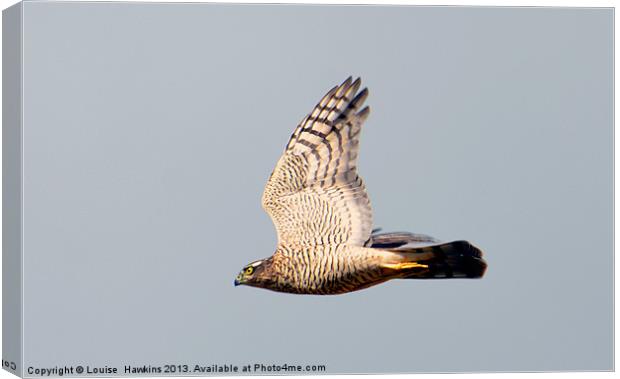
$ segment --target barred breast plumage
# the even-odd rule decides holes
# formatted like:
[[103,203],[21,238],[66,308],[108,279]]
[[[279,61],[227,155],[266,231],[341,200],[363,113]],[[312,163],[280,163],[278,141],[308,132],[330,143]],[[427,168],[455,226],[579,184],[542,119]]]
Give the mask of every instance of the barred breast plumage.
[[359,90],[361,83],[359,78],[354,81],[349,77],[345,82],[329,91],[295,129],[265,188],[262,199],[263,207],[272,219],[278,235],[278,247],[271,257],[253,262],[245,266],[235,280],[235,285],[242,284],[284,292],[310,294],[338,294],[366,288],[393,278],[471,277],[481,277],[486,268],[481,251],[465,241],[442,243],[428,236],[405,233],[372,234],[372,209],[363,181],[356,171],[361,127],[369,114],[369,107],[360,108],[368,95],[368,89]]

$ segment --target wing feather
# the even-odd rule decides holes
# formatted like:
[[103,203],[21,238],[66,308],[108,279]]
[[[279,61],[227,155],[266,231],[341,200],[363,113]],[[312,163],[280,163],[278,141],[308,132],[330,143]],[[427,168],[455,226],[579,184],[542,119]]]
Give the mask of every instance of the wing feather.
[[359,110],[368,95],[367,89],[359,90],[361,83],[359,78],[354,81],[349,77],[339,86],[332,88],[300,123],[293,133],[265,188],[263,195],[263,206],[274,222],[278,235],[279,243],[289,245],[344,244],[362,246],[370,237],[372,226],[372,212],[369,198],[362,180],[357,173],[357,161],[361,128],[369,113],[368,107]]

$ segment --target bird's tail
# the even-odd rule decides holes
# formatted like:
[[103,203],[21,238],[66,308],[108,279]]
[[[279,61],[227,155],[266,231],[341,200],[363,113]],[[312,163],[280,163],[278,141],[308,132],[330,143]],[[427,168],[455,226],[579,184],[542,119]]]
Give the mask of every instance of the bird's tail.
[[395,270],[400,278],[415,279],[446,278],[479,278],[484,275],[487,265],[482,257],[482,251],[467,241],[453,241],[455,242],[440,243],[419,247],[409,247],[393,249],[388,250],[396,254],[399,258],[399,262],[385,266],[390,269]]

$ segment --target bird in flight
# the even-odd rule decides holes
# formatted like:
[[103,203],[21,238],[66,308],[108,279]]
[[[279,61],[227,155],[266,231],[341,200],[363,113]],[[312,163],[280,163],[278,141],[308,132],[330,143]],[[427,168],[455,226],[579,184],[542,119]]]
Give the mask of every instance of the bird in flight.
[[266,185],[262,198],[262,206],[271,218],[276,229],[278,240],[276,251],[271,257],[255,261],[245,266],[237,276],[233,284],[252,286],[282,292],[301,294],[341,294],[366,288],[394,279],[459,278],[481,278],[487,266],[479,249],[466,241],[441,242],[429,236],[404,232],[380,233],[373,229],[371,204],[363,182],[357,171],[360,131],[369,114],[369,108],[362,106],[368,95],[368,89],[359,90],[362,80],[349,77],[342,84],[331,89],[296,128]]

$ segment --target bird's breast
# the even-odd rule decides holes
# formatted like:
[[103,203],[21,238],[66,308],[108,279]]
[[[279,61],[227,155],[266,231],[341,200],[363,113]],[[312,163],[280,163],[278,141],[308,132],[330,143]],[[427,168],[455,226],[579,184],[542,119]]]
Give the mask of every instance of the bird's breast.
[[374,254],[368,254],[369,249],[359,247],[337,246],[320,246],[290,248],[281,253],[283,256],[278,267],[280,282],[280,288],[286,292],[314,294],[335,294],[348,292],[364,288],[380,282],[382,272]]

